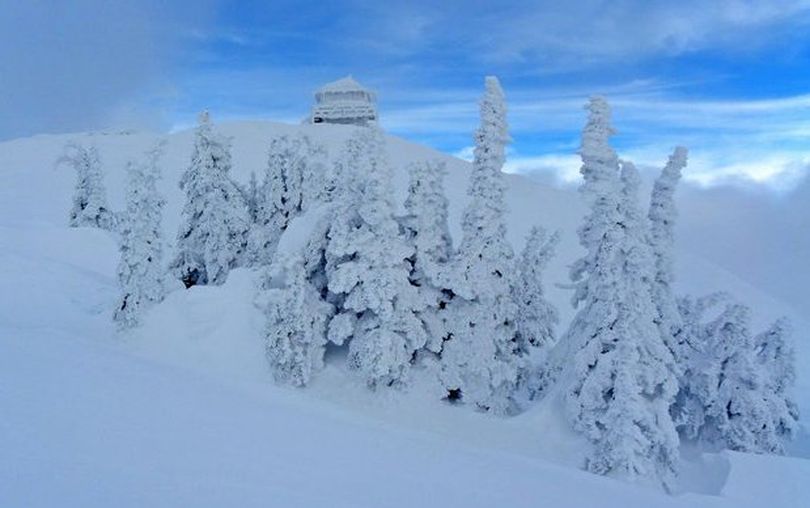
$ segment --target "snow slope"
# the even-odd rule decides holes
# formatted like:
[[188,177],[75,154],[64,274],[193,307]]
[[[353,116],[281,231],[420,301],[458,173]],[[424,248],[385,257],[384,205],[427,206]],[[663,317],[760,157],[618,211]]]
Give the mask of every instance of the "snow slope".
[[[810,498],[810,448],[806,433],[793,449],[793,457],[767,457],[729,453],[697,455],[685,449],[681,492],[672,498],[654,490],[584,473],[577,469],[583,442],[568,430],[552,403],[542,403],[516,418],[502,419],[433,401],[417,385],[408,393],[372,394],[332,362],[308,390],[274,387],[264,362],[260,314],[252,303],[256,273],[237,269],[223,287],[177,288],[149,314],[143,327],[126,336],[117,336],[109,319],[117,294],[115,237],[103,231],[65,228],[74,177],[70,169],[53,169],[66,140],[90,141],[88,134],[71,136],[40,136],[0,144],[0,405],[0,506],[453,506],[585,506],[800,506]],[[552,284],[567,282],[567,266],[579,253],[575,232],[582,210],[577,194],[509,176],[510,237],[517,251],[532,223],[563,231],[563,241],[546,277],[550,295],[566,322],[571,315],[567,291]],[[339,126],[294,126],[255,122],[222,125],[221,130],[234,137],[234,178],[245,182],[251,170],[262,170],[271,136],[304,129],[336,155],[349,130]],[[685,241],[678,264],[681,288],[700,293],[726,288],[753,306],[760,323],[791,310],[737,277],[691,254]],[[448,163],[451,231],[458,241],[460,213],[465,203],[467,163],[396,138],[388,138],[401,203],[406,185],[405,162],[439,156]],[[119,209],[123,202],[124,163],[150,147],[157,138],[147,134],[93,134],[104,164],[111,205]],[[168,199],[164,226],[169,240],[175,236],[183,199],[176,183],[191,154],[192,132],[185,131],[169,136],[161,190]],[[810,409],[810,361],[805,344],[799,340],[800,405]],[[291,249],[307,227],[305,218],[295,223],[285,245]],[[798,320],[796,336],[806,335],[810,327]]]

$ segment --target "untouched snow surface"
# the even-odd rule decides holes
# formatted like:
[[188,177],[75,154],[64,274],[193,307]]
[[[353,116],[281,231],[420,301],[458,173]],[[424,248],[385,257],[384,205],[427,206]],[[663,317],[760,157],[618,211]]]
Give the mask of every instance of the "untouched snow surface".
[[[66,228],[74,176],[69,168],[53,169],[66,140],[91,141],[85,136],[41,136],[0,144],[0,423],[0,506],[590,506],[803,506],[810,498],[810,445],[805,431],[786,458],[732,453],[701,454],[685,449],[680,493],[671,497],[655,489],[588,474],[578,469],[584,443],[569,431],[553,402],[545,401],[515,418],[498,418],[432,400],[419,385],[407,393],[371,393],[332,360],[310,388],[297,390],[274,386],[264,358],[261,314],[252,303],[257,273],[236,269],[223,287],[197,287],[185,292],[177,282],[165,302],[150,311],[143,327],[121,337],[109,319],[118,294],[114,272],[118,259],[114,236],[99,230]],[[567,266],[579,253],[575,232],[582,210],[575,192],[541,186],[517,176],[509,176],[510,237],[517,251],[533,223],[563,231],[563,242],[545,277],[549,293],[566,324],[571,315],[568,292],[553,285],[567,282]],[[266,123],[225,124],[220,129],[234,137],[234,178],[246,183],[250,171],[264,167],[269,138],[283,132],[304,129],[336,155],[349,129],[336,126],[290,126]],[[699,294],[725,288],[752,306],[759,324],[791,310],[733,275],[689,253],[688,242],[680,238],[679,279],[681,289]],[[389,137],[389,152],[396,163],[396,185],[401,203],[407,178],[402,164],[415,159],[440,156],[448,162],[451,231],[459,241],[459,216],[466,199],[468,163]],[[139,134],[93,135],[100,150],[111,206],[122,207],[125,160],[140,156],[157,138]],[[190,157],[192,133],[182,132],[169,137],[161,189],[168,200],[164,224],[168,240],[174,239],[183,199],[176,182]],[[800,405],[809,410],[807,325],[794,316],[797,331]],[[287,251],[300,244],[313,219],[306,216],[295,221],[281,245]]]

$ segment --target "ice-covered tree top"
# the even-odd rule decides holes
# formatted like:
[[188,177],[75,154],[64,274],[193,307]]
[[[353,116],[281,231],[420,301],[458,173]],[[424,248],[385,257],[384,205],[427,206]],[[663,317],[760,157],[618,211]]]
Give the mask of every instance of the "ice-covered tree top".
[[662,172],[656,180],[652,191],[648,216],[650,227],[650,243],[655,256],[656,268],[655,280],[658,285],[656,289],[659,306],[665,306],[669,309],[661,309],[662,319],[670,321],[669,326],[677,330],[678,324],[672,320],[677,318],[674,306],[674,299],[669,285],[674,281],[674,262],[673,258],[674,242],[674,223],[677,213],[674,196],[682,171],[687,165],[687,149],[680,146],[675,148]]
[[464,284],[457,288],[458,292],[469,294],[473,286],[478,287],[479,297],[491,291],[490,283],[496,283],[490,278],[503,279],[511,270],[513,252],[506,238],[505,209],[504,196],[506,184],[502,169],[505,159],[505,146],[509,139],[504,93],[496,77],[487,77],[485,81],[485,91],[480,103],[480,126],[474,134],[475,147],[473,164],[468,192],[470,201],[464,211],[462,222],[463,235],[459,253],[459,261],[462,268]]
[[678,146],[674,150],[654,185],[652,196],[652,201],[649,216],[653,222],[658,221],[668,224],[674,217],[676,213],[676,209],[674,203],[674,192],[681,177],[682,171],[687,165],[688,150],[684,147]]
[[485,80],[485,91],[480,103],[480,125],[474,136],[475,146],[474,153],[473,172],[471,176],[469,194],[474,198],[483,199],[487,210],[474,210],[468,207],[468,212],[476,213],[485,215],[489,212],[496,217],[492,219],[502,223],[502,210],[493,207],[493,203],[502,203],[505,190],[505,183],[501,172],[505,161],[505,146],[510,141],[506,116],[506,106],[504,93],[497,78],[489,75]]
[[586,183],[580,188],[586,195],[591,193],[604,194],[600,189],[603,185],[607,185],[613,191],[617,182],[618,156],[609,144],[609,140],[616,132],[611,123],[611,108],[603,96],[592,96],[586,107],[588,114],[588,120],[582,132],[581,146],[579,151],[583,164],[580,171]]

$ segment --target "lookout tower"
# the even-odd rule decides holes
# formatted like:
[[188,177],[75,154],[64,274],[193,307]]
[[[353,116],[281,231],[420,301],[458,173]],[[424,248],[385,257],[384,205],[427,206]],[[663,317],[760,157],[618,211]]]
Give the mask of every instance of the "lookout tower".
[[361,125],[369,125],[377,122],[376,94],[364,88],[350,76],[343,78],[325,85],[315,93],[315,103],[312,108],[310,120],[312,124],[324,123]]

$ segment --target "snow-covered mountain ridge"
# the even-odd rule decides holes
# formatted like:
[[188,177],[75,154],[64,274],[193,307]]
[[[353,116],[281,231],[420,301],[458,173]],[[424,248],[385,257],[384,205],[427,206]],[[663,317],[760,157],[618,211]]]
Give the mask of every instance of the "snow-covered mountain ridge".
[[[106,232],[69,229],[65,226],[74,174],[53,166],[68,139],[87,140],[87,135],[37,137],[0,144],[3,181],[0,197],[4,276],[11,289],[3,291],[0,319],[7,376],[5,387],[28,383],[33,388],[4,390],[3,405],[19,415],[35,415],[44,421],[31,432],[44,431],[61,417],[73,419],[71,411],[55,414],[48,404],[53,391],[62,385],[77,415],[88,415],[95,402],[105,404],[120,396],[137,400],[131,409],[121,404],[91,424],[72,426],[66,440],[86,444],[98,425],[107,425],[132,441],[124,447],[142,461],[137,473],[157,487],[191,501],[194,476],[180,473],[186,463],[175,457],[165,463],[150,447],[133,448],[150,434],[121,423],[136,408],[165,422],[141,378],[153,373],[164,382],[150,381],[156,393],[173,384],[160,399],[169,406],[187,406],[176,418],[189,424],[172,427],[164,444],[171,450],[231,433],[236,415],[243,415],[239,434],[228,440],[248,463],[260,449],[279,458],[258,461],[268,469],[296,462],[295,443],[307,441],[311,434],[300,431],[297,438],[266,437],[265,426],[280,431],[309,422],[306,427],[318,438],[306,445],[310,459],[318,461],[318,450],[334,445],[349,432],[360,436],[346,453],[364,464],[358,474],[381,475],[372,465],[402,453],[403,469],[387,464],[398,488],[419,491],[423,503],[445,504],[462,496],[484,506],[503,499],[484,495],[499,485],[513,490],[506,505],[537,504],[561,485],[566,485],[564,502],[573,506],[601,499],[598,489],[612,490],[623,503],[715,504],[753,502],[755,483],[749,478],[770,470],[785,471],[776,482],[788,491],[807,469],[806,460],[724,454],[695,461],[692,482],[687,468],[684,490],[725,495],[719,498],[689,494],[671,498],[550,464],[576,465],[578,438],[567,435],[551,407],[542,405],[512,420],[502,420],[436,404],[420,403],[404,394],[396,405],[381,401],[351,383],[339,369],[329,368],[308,394],[273,387],[264,362],[258,318],[252,305],[252,274],[245,270],[235,271],[225,286],[173,291],[131,338],[116,342],[109,318],[115,298],[114,266],[117,261],[113,239]],[[550,298],[561,311],[563,326],[570,318],[569,292],[554,285],[567,282],[567,266],[581,253],[574,233],[584,211],[576,193],[543,186],[516,175],[508,176],[509,238],[517,249],[533,223],[562,231],[562,242],[546,276]],[[233,137],[233,177],[242,182],[265,164],[268,140],[281,133],[302,130],[337,154],[349,131],[335,126],[293,126],[256,122],[220,125],[218,130]],[[682,248],[678,273],[681,288],[697,294],[724,288],[754,307],[757,320],[764,321],[790,311],[783,305]],[[451,234],[458,243],[461,210],[466,202],[468,163],[390,136],[386,147],[395,167],[396,203],[402,204],[407,178],[405,163],[437,156],[447,163]],[[128,159],[139,157],[157,138],[144,134],[92,136],[103,160],[111,204],[118,210],[123,206],[123,166]],[[164,223],[167,240],[175,237],[183,198],[176,184],[191,152],[192,132],[179,132],[168,137],[160,190],[168,200]],[[248,476],[243,489],[224,489],[222,501],[241,499],[245,505],[283,484],[281,504],[319,505],[314,492],[296,492],[294,474],[280,475],[278,483],[262,479],[261,470],[243,467],[235,454],[228,463]],[[351,478],[329,478],[338,449],[312,473],[345,505],[397,505],[380,478],[376,495],[351,497]],[[29,460],[3,463],[3,480],[40,475],[45,464],[28,454]],[[11,419],[9,436],[23,436],[3,444],[16,457],[25,456],[33,434],[24,435],[26,418]],[[103,371],[122,371],[127,381],[104,393],[81,398],[77,394],[104,380]],[[799,391],[806,409],[807,349],[799,349]],[[74,448],[54,442],[55,467],[69,467]],[[194,421],[192,414],[206,420],[206,404],[221,416],[181,438]],[[446,467],[464,469],[457,482],[446,488],[439,476]],[[137,484],[110,473],[110,494]],[[112,458],[108,447],[87,450],[97,466]],[[78,480],[88,481],[97,469],[87,464],[74,469]],[[430,461],[431,452],[441,458],[425,476],[412,474]],[[467,470],[460,465],[469,446],[479,455]],[[502,480],[473,487],[487,473]],[[70,377],[67,364],[92,375]],[[159,471],[178,479],[176,483],[157,480]],[[76,485],[66,482],[58,487],[77,495]],[[25,495],[24,480],[14,489],[0,490]],[[322,411],[343,415],[333,425]],[[197,456],[198,462],[212,468],[210,456]],[[578,493],[580,481],[594,487]],[[198,396],[192,394],[197,383],[205,387]],[[60,355],[48,354],[50,340]],[[101,502],[86,490],[88,502]],[[798,335],[809,330],[798,321]],[[374,442],[390,446],[374,451]],[[507,426],[515,436],[501,435]],[[717,480],[700,483],[698,477]]]

